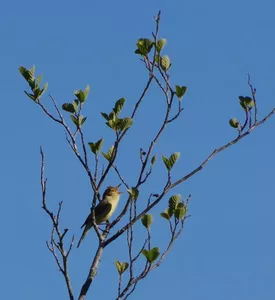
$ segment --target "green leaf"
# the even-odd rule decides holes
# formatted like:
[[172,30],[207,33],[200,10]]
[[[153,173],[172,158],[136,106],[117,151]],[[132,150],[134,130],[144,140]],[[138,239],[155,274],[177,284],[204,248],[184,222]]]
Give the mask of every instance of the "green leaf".
[[102,154],[106,160],[111,161],[113,157],[114,153],[114,145],[112,145],[108,151],[107,153],[102,152]]
[[244,97],[245,96],[239,96],[239,100],[240,100],[239,102],[241,106],[244,110],[247,110],[248,107],[249,111],[251,109],[254,107],[254,102],[252,98],[248,96]]
[[172,154],[169,159],[167,158],[163,155],[162,154],[162,159],[168,171],[170,171],[180,156],[180,153],[178,152],[176,152]]
[[159,52],[162,50],[165,45],[166,45],[167,41],[166,39],[161,39],[157,41],[156,46],[156,50]]
[[30,87],[32,90],[35,89],[35,78],[34,76],[35,68],[34,66],[29,70],[22,66],[19,69],[19,70],[21,74],[28,83]]
[[78,127],[79,127],[79,123],[78,120],[74,115],[70,115],[70,117],[74,124]]
[[112,119],[110,120],[107,122],[106,121],[106,125],[110,127],[112,129],[116,131],[117,131],[118,127],[118,125],[119,119],[115,120]]
[[75,113],[76,111],[74,105],[70,103],[64,103],[62,106],[62,108],[63,110],[71,113]]
[[94,154],[98,154],[102,147],[104,139],[103,141],[103,138],[101,138],[101,139],[96,142],[97,143],[89,142],[88,144],[91,150]]
[[142,252],[142,253],[146,258],[149,263],[153,263],[157,258],[160,254],[159,249],[158,247],[155,247],[150,250],[145,250],[145,248]]
[[153,218],[151,214],[146,214],[142,216],[141,221],[144,227],[148,229],[149,229],[153,221]]
[[163,212],[159,214],[165,219],[168,220],[170,219],[170,216],[167,214],[169,213]]
[[35,81],[35,87],[36,89],[40,87],[41,79],[42,79],[42,75],[41,75],[37,77]]
[[118,123],[118,128],[116,129],[119,129],[121,131],[128,129],[133,123],[133,119],[131,118],[122,118],[124,119],[120,119]]
[[121,99],[117,100],[113,109],[114,113],[118,116],[120,113],[125,103],[126,99],[124,98],[119,98]]
[[229,120],[229,122],[230,126],[234,128],[238,128],[239,127],[239,123],[237,119],[235,118],[233,118]]
[[187,90],[187,87],[186,86],[182,86],[176,85],[175,88],[175,92],[177,96],[179,99],[180,101],[186,92]]
[[24,91],[27,96],[34,101],[37,102],[37,100],[35,96],[35,95],[29,93],[25,91]]
[[161,69],[165,71],[166,72],[167,72],[171,65],[170,58],[166,55],[162,57],[160,57],[160,65]]
[[81,90],[76,90],[74,93],[77,98],[80,102],[80,103],[84,103],[86,100],[88,96],[90,88],[89,85],[87,85],[84,91],[80,89]]
[[108,114],[101,112],[101,114],[105,120],[106,119],[108,122],[109,118]]
[[115,265],[119,274],[122,275],[127,269],[129,265],[127,262],[121,262],[116,260],[115,263]]
[[29,70],[22,66],[20,66],[19,69],[19,71],[24,78],[27,82],[34,82],[35,79],[34,76],[35,67],[34,66]]
[[254,102],[252,98],[247,96],[247,97],[244,98],[244,101],[245,105],[249,107],[250,108],[252,108],[254,106]]
[[187,210],[183,202],[179,202],[176,209],[175,210],[174,214],[176,219],[183,219],[186,214]]
[[170,197],[168,202],[169,204],[169,208],[172,208],[174,210],[177,206],[179,202],[181,199],[181,195],[179,194],[175,195],[174,195]]
[[44,94],[48,87],[48,83],[45,83],[42,90],[41,89],[40,97]]
[[140,38],[137,42],[136,44],[138,49],[136,51],[137,54],[140,54],[145,56],[146,55],[150,52],[152,48],[154,43],[153,42],[152,40],[145,38]]
[[72,103],[72,104],[74,108],[75,112],[77,112],[80,101],[77,99],[75,99]]
[[131,187],[133,188],[127,190],[127,191],[129,194],[131,198],[131,200],[135,200],[133,201],[137,200],[138,196],[139,196],[139,192],[138,188],[134,187]]
[[79,126],[80,127],[84,124],[87,118],[88,117],[83,117],[81,114],[78,118]]
[[86,100],[89,94],[90,88],[90,87],[91,86],[87,85],[84,91],[85,100]]
[[41,92],[40,88],[35,89],[33,90],[35,99],[38,100],[39,96],[40,96]]
[[167,169],[170,170],[170,168],[169,159],[168,159],[163,155],[162,154],[162,159]]
[[151,165],[154,165],[156,161],[156,155],[154,155],[151,160]]
[[167,213],[170,219],[173,215],[174,213],[174,211],[173,207],[167,207],[169,208],[165,209],[165,213]]

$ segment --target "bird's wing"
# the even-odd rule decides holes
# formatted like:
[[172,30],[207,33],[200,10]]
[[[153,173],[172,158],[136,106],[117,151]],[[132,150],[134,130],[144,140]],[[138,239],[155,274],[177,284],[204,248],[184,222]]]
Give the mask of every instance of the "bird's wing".
[[102,201],[96,206],[95,211],[95,215],[97,220],[105,219],[105,218],[110,212],[112,208],[112,205],[108,202]]

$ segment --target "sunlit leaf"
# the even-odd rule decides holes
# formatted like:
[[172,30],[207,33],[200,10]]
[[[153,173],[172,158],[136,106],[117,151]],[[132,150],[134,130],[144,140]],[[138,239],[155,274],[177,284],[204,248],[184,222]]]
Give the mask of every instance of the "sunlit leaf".
[[176,85],[175,88],[175,92],[177,96],[179,99],[180,101],[186,92],[187,90],[187,87],[186,86],[182,86]]
[[145,38],[140,38],[137,42],[136,44],[138,49],[136,51],[137,54],[140,54],[145,56],[146,55],[150,52],[152,48],[154,43],[153,42],[152,40]]
[[162,156],[162,159],[168,171],[170,171],[180,156],[180,153],[178,152],[176,152],[172,154],[169,158],[170,159],[166,158],[163,154]]
[[112,145],[108,151],[107,153],[101,152],[105,159],[109,161],[111,161],[113,159],[114,151],[114,146]]
[[159,214],[165,219],[168,220],[170,219],[170,216],[167,214],[169,213],[163,212]]
[[183,219],[185,216],[187,211],[186,207],[183,202],[179,202],[175,210],[174,214],[176,219]]
[[174,209],[176,208],[178,204],[181,199],[181,195],[179,194],[175,195],[174,195],[170,197],[168,203],[169,203],[169,207],[173,208]]
[[158,257],[160,253],[158,247],[155,247],[150,250],[145,250],[145,248],[142,252],[142,253],[146,258],[149,263],[153,263]]
[[75,113],[76,111],[74,105],[70,103],[64,103],[62,106],[62,108],[63,110],[71,113]]
[[166,44],[167,42],[167,40],[165,39],[161,39],[157,41],[156,46],[157,51],[160,52]]
[[233,118],[229,120],[229,122],[230,126],[234,128],[238,128],[239,127],[239,123],[237,119],[235,118]]
[[124,119],[120,119],[118,125],[118,129],[121,131],[128,129],[133,123],[133,119],[131,118],[122,118]]
[[115,265],[119,274],[122,275],[127,269],[129,265],[127,262],[121,262],[116,260],[115,263]]
[[118,116],[120,113],[125,103],[126,99],[124,98],[119,98],[121,99],[117,100],[113,109],[114,113]]
[[103,138],[101,138],[101,139],[96,142],[97,143],[89,142],[88,144],[91,150],[94,154],[98,154],[102,147],[104,139],[103,141]]
[[167,72],[171,65],[170,58],[166,55],[162,57],[160,57],[160,65],[161,69],[165,71],[166,72]]
[[154,165],[156,161],[156,155],[154,155],[151,160],[151,164]]
[[148,229],[149,229],[153,221],[153,216],[150,214],[146,214],[142,216],[141,221],[144,227]]

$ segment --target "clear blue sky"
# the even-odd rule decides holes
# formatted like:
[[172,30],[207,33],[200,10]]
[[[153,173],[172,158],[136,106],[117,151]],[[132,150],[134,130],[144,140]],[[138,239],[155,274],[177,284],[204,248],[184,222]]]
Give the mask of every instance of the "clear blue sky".
[[[72,100],[75,89],[91,84],[91,93],[84,113],[88,116],[85,126],[88,141],[94,141],[105,136],[104,151],[111,145],[113,137],[99,113],[111,109],[115,100],[126,96],[125,116],[131,110],[146,81],[146,73],[138,57],[134,54],[136,38],[149,36],[154,27],[153,18],[158,10],[162,9],[161,36],[167,38],[168,43],[164,51],[172,60],[171,78],[173,83],[188,86],[182,117],[165,133],[156,149],[157,156],[180,150],[182,156],[173,173],[174,180],[197,166],[211,151],[236,136],[235,132],[228,124],[228,119],[235,116],[239,119],[242,113],[238,105],[238,95],[248,95],[247,72],[251,74],[253,83],[256,88],[260,116],[267,114],[275,105],[275,66],[274,17],[275,5],[273,0],[188,1],[86,1],[10,1],[2,4],[0,23],[1,33],[1,73],[0,78],[2,105],[2,145],[0,149],[2,214],[0,221],[2,242],[0,261],[1,299],[67,299],[64,281],[45,245],[50,233],[50,221],[41,208],[41,196],[39,178],[40,159],[39,146],[43,145],[46,155],[46,174],[48,178],[48,204],[54,209],[59,201],[64,200],[63,224],[79,237],[81,233],[79,228],[88,213],[91,196],[88,180],[66,143],[63,130],[49,120],[23,93],[27,86],[18,72],[18,67],[36,65],[37,71],[49,84],[49,91],[61,104]],[[191,193],[193,197],[190,206],[191,217],[187,222],[184,232],[162,266],[141,282],[131,299],[240,300],[275,299],[274,182],[275,150],[274,133],[275,117],[238,144],[218,156],[201,172],[175,190],[185,196]],[[133,185],[138,164],[139,146],[146,146],[159,121],[154,115],[162,112],[158,90],[154,88],[149,94],[133,128],[125,140],[119,162],[123,174]],[[117,275],[113,263],[114,259],[127,260],[123,247],[126,238],[120,238],[104,254],[98,277],[86,299],[114,299],[117,287]],[[86,276],[93,253],[94,233],[90,233],[80,249],[73,249],[70,262],[70,271],[74,290],[77,295]],[[165,221],[158,216],[167,203],[165,199],[154,212],[153,243],[161,248],[168,236]],[[155,173],[142,194],[157,191],[165,170],[158,158]],[[114,175],[105,184],[119,183]],[[42,100],[50,106],[50,101],[46,94]],[[122,209],[123,196],[118,210]],[[140,241],[145,232],[140,231]]]

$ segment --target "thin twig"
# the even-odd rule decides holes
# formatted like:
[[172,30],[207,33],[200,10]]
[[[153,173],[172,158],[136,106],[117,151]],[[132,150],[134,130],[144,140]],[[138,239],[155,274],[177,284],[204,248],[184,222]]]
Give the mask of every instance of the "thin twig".
[[[67,254],[65,250],[63,242],[65,236],[68,231],[67,227],[62,234],[59,225],[60,217],[63,201],[59,202],[58,210],[56,215],[52,212],[51,212],[47,206],[46,197],[47,179],[44,178],[45,166],[45,157],[42,148],[40,148],[41,158],[41,170],[40,174],[42,195],[42,208],[47,214],[50,218],[53,224],[52,227],[50,242],[46,242],[47,247],[54,257],[57,264],[65,280],[70,300],[74,300],[72,285],[69,277],[68,264],[68,257],[71,251],[74,240],[74,236],[72,237]],[[62,264],[55,250],[57,248],[62,260]],[[55,232],[57,235],[58,243],[55,239]]]

